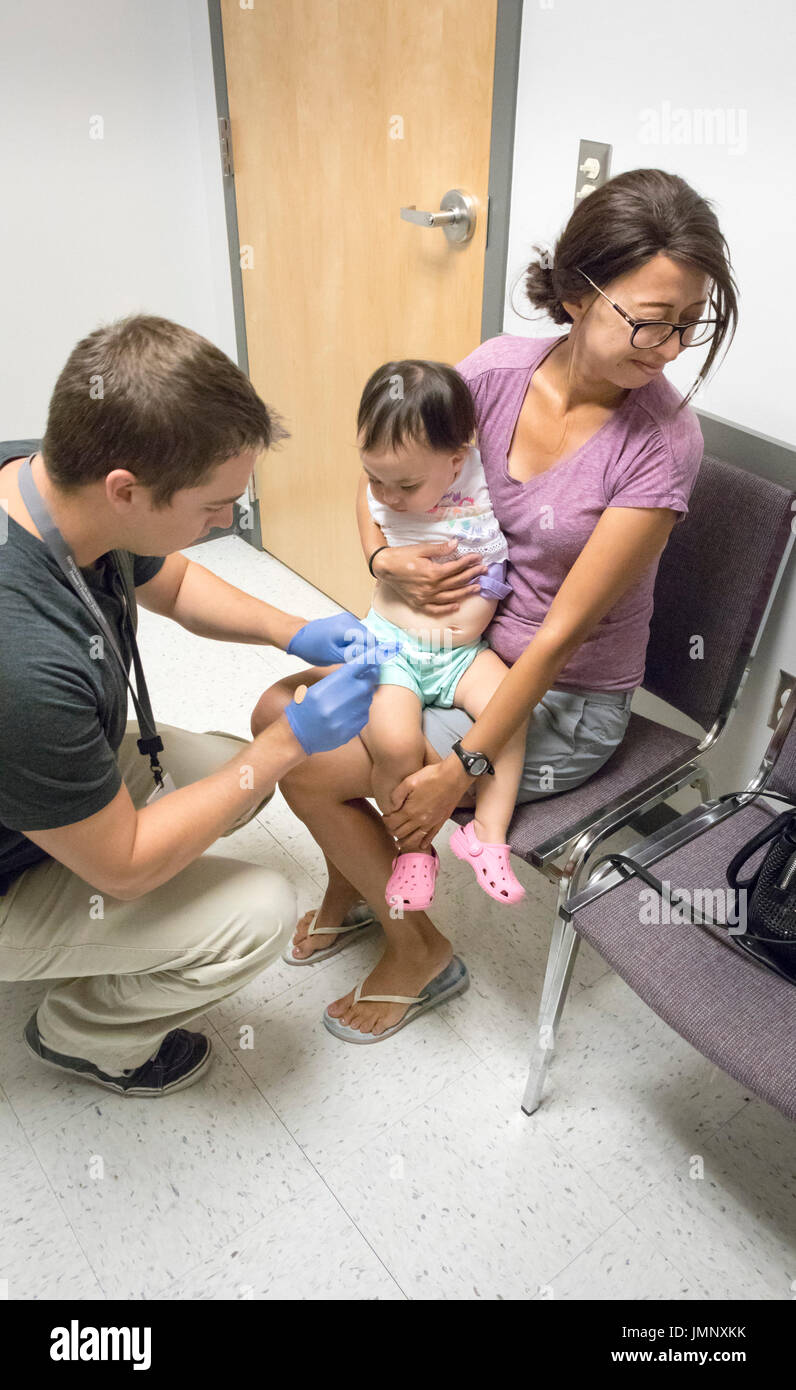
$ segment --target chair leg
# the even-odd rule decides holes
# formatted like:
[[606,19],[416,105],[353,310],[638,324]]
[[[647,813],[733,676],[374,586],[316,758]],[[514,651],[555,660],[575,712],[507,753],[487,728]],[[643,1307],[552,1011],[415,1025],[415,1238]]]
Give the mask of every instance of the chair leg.
[[692,785],[697,787],[703,802],[706,803],[712,799],[712,792],[710,775],[707,769],[700,765],[699,773],[694,779]]
[[565,921],[561,916],[560,909],[570,894],[572,883],[572,876],[565,872],[558,880],[557,898],[540,1005],[540,1013],[544,1008],[550,984],[555,974],[557,960],[562,943]]
[[[599,844],[620,828],[615,826],[598,833],[586,831],[570,850],[566,867],[558,880],[558,896],[538,1018],[537,1046],[532,1058],[522,1104],[522,1111],[529,1116],[538,1108],[555,1043],[555,1035],[570,984],[580,939],[571,924],[562,918],[560,910],[565,901],[579,891],[581,879],[586,876],[590,859]],[[712,799],[710,774],[703,765],[689,783],[684,777],[674,790],[687,785],[697,786],[704,803]],[[596,876],[605,876],[611,869],[604,866]]]
[[556,967],[556,962],[563,938],[565,923],[560,911],[567,899],[578,892],[587,868],[587,860],[594,847],[587,834],[573,846],[569,853],[566,865],[560,873],[557,886],[557,897],[553,925],[540,1006],[540,1010],[544,1008],[550,981],[553,977]]
[[580,941],[579,937],[572,925],[557,914],[549,956],[542,1002],[539,1011],[535,1052],[532,1057],[522,1104],[522,1111],[529,1116],[537,1109],[541,1101],[544,1084],[554,1049],[556,1032],[568,991]]
[[[525,1113],[530,1115],[538,1107],[544,1082],[549,1066],[554,1038],[554,1030],[563,1007],[577,953],[579,938],[561,914],[561,909],[568,897],[577,892],[585,870],[590,844],[586,836],[572,850],[565,868],[558,879],[557,899],[538,1017],[538,1049],[532,1059],[522,1106]],[[546,1048],[542,1042],[546,1038],[551,1044]],[[548,1033],[553,1017],[553,1033]],[[550,1015],[551,999],[553,1014]]]

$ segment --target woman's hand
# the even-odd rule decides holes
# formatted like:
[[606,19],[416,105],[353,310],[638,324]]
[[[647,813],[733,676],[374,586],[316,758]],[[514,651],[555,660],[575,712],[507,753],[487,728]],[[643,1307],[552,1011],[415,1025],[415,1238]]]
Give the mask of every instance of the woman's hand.
[[403,850],[427,851],[433,839],[462,800],[472,781],[457,756],[451,755],[442,761],[423,768],[404,779],[395,789],[392,797],[393,811],[383,817],[390,833],[398,840]]
[[376,579],[387,581],[411,608],[440,616],[454,613],[465,599],[479,591],[478,577],[487,569],[480,556],[471,554],[443,563],[434,560],[433,556],[443,556],[455,550],[458,542],[452,540],[429,545],[416,545],[384,548],[376,556],[372,565]]

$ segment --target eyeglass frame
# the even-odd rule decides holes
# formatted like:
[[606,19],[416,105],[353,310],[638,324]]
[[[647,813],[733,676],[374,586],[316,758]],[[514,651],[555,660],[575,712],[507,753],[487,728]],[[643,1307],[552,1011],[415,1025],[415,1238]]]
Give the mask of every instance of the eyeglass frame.
[[683,339],[683,334],[686,330],[699,324],[718,324],[719,320],[715,318],[695,320],[681,325],[662,320],[638,320],[633,318],[618,304],[607,296],[586,274],[580,267],[575,267],[578,271],[592,286],[631,326],[630,346],[635,346],[635,336],[638,329],[645,326],[667,326],[671,331],[660,343],[656,343],[653,347],[660,347],[667,343],[674,332],[678,332],[680,336],[680,350],[695,346],[703,346],[712,340],[714,333],[696,343],[684,344]]

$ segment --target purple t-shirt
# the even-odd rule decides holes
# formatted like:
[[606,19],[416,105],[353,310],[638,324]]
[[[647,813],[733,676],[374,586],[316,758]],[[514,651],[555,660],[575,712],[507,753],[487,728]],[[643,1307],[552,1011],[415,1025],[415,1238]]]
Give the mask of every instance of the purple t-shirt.
[[[662,375],[633,390],[597,432],[577,452],[524,483],[509,476],[506,457],[532,373],[561,338],[534,338],[505,334],[484,342],[456,366],[469,386],[475,402],[479,447],[494,510],[509,545],[508,579],[513,586],[484,635],[508,666],[520,657],[544,619],[559,588],[592,533],[605,507],[672,507],[683,519],[704,448],[699,421],[689,406],[675,413],[682,396]],[[643,679],[657,559],[604,617],[561,670],[553,688],[616,691],[635,688]]]

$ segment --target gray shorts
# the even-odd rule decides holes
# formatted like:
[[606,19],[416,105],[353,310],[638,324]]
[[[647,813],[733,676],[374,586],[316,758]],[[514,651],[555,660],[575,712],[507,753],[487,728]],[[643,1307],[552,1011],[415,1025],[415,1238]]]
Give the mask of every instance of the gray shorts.
[[[559,792],[572,789],[588,779],[606,762],[623,738],[630,715],[632,690],[615,692],[563,691],[550,689],[534,708],[528,724],[525,762],[516,804],[528,802]],[[450,753],[453,743],[464,736],[474,722],[463,710],[430,706],[423,713],[423,730],[431,745],[443,758]]]

